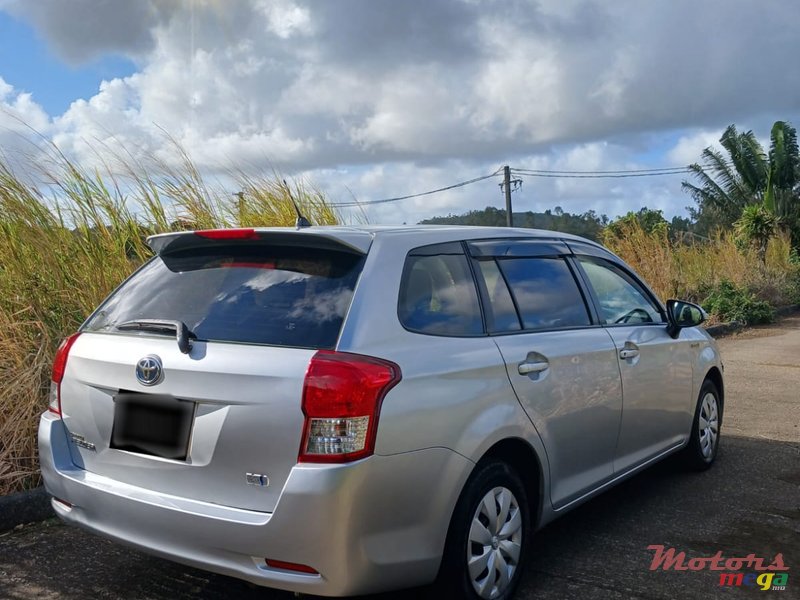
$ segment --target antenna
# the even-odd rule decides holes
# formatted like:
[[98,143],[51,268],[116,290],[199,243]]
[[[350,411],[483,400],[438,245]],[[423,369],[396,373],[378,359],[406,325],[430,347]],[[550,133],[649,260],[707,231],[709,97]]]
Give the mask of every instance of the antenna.
[[295,200],[292,195],[291,190],[287,183],[285,179],[283,179],[283,183],[291,201],[295,209],[297,217],[296,220],[295,227],[299,229],[312,226],[310,222],[302,215]]

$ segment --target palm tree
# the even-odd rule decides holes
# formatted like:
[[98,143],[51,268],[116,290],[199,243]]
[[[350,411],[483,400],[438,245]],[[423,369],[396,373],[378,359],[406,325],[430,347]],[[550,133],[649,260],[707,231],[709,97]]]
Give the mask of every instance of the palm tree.
[[739,132],[733,124],[727,128],[719,140],[726,154],[710,147],[703,150],[701,164],[690,164],[689,168],[699,185],[683,181],[682,186],[699,205],[699,213],[709,213],[717,225],[729,227],[740,218],[745,207],[752,205],[762,205],[786,227],[793,230],[797,228],[800,202],[798,198],[798,186],[800,170],[800,156],[795,128],[786,122],[777,120],[771,129],[770,150],[768,155],[752,131]]
[[778,220],[765,204],[753,204],[745,207],[740,217],[734,225],[738,237],[755,248],[762,265],[766,266],[766,255],[768,243],[777,230]]
[[778,120],[773,126],[771,133],[771,146],[769,155],[770,169],[770,174],[764,200],[765,207],[780,219],[791,219],[797,216],[798,204],[798,176],[800,172],[800,152],[795,129],[787,123]]

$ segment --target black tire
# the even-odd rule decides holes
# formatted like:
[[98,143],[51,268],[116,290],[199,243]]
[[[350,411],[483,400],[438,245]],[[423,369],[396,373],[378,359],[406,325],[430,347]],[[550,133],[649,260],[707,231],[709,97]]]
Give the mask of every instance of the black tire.
[[[722,406],[719,393],[714,383],[707,379],[701,387],[698,398],[693,420],[689,443],[682,453],[682,457],[686,466],[691,470],[702,471],[709,469],[715,461],[718,452],[721,433],[722,417]],[[704,442],[704,434],[700,427],[701,410],[705,416],[707,410],[703,405],[705,400],[709,395],[713,396],[716,409],[716,435],[711,442],[710,452],[708,452],[707,446]]]
[[[496,488],[504,488],[511,492],[518,508],[518,513],[522,520],[519,543],[519,555],[508,583],[501,594],[494,597],[500,600],[511,599],[520,579],[525,562],[531,534],[529,501],[524,484],[516,471],[503,462],[492,461],[478,465],[463,490],[452,517],[439,574],[433,589],[434,597],[464,600],[477,600],[481,598],[473,585],[468,568],[468,552],[480,552],[480,545],[470,543],[469,538],[473,520],[484,498]],[[493,536],[491,552],[502,552],[498,547],[508,548],[500,541],[504,536]],[[505,521],[509,526],[505,531],[513,529],[513,509]],[[493,577],[500,578],[500,571],[495,568]],[[516,543],[512,538],[506,542]],[[483,573],[489,574],[488,567]]]

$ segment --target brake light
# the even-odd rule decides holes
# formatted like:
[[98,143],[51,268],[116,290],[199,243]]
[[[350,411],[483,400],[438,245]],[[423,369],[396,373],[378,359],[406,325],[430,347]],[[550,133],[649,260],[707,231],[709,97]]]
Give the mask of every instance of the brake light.
[[401,380],[401,372],[397,365],[386,360],[355,354],[320,350],[311,359],[305,377],[302,402],[302,409],[305,416],[304,430],[298,461],[303,462],[349,462],[369,456],[373,453],[381,404],[387,392]]
[[219,268],[240,268],[263,269],[271,270],[276,268],[276,264],[274,261],[270,262],[267,261],[263,262],[257,262],[253,261],[249,262],[238,261],[234,262],[220,263]]
[[56,352],[52,368],[49,404],[48,409],[57,415],[61,415],[61,409],[60,386],[64,376],[68,357],[71,348],[81,333],[76,333],[63,340]]
[[219,240],[250,239],[256,239],[258,236],[254,228],[234,228],[232,229],[220,229],[204,230],[194,231],[195,235],[208,239]]

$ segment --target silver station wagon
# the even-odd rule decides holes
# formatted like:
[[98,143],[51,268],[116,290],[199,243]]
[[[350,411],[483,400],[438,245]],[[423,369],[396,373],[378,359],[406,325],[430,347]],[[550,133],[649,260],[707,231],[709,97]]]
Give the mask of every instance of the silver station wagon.
[[59,349],[53,369],[50,409],[41,417],[39,439],[42,473],[55,510],[64,521],[162,557],[273,588],[330,596],[361,594],[428,584],[454,598],[511,598],[537,529],[595,495],[670,454],[680,452],[690,468],[708,468],[717,454],[724,402],[722,365],[715,342],[698,326],[706,316],[698,306],[680,301],[661,302],[619,258],[592,241],[554,232],[516,229],[455,227],[312,227],[293,229],[236,229],[173,233],[149,238],[156,256],[125,281]]

